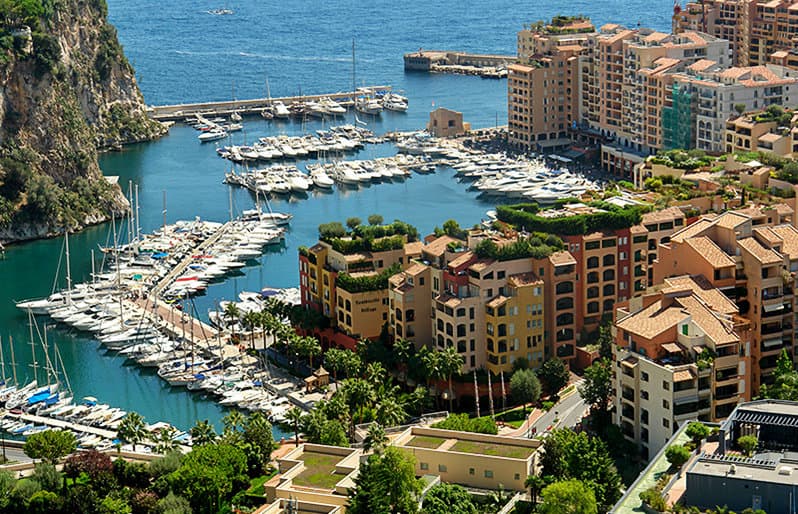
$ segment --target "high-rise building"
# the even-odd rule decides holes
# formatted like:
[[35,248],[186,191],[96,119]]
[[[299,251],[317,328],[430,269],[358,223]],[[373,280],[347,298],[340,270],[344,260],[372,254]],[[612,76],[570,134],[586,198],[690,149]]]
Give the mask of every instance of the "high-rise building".
[[738,306],[740,315],[751,322],[752,335],[745,355],[751,355],[750,383],[744,384],[747,390],[756,393],[761,385],[767,383],[782,350],[794,355],[795,331],[794,313],[796,280],[795,273],[798,269],[798,230],[791,223],[794,212],[785,203],[772,206],[754,207],[724,213],[714,217],[706,216],[672,235],[669,242],[660,243],[657,257],[653,265],[654,284],[663,283],[667,278],[686,274],[702,276]]
[[578,119],[579,99],[579,75],[578,56],[584,49],[588,36],[596,30],[588,19],[581,18],[555,17],[550,24],[539,23],[518,32],[518,63],[508,66],[508,141],[516,147],[528,150],[538,150],[566,145],[570,143],[567,132],[572,123]]
[[698,419],[712,421],[727,417],[739,402],[750,398],[749,360],[750,322],[738,315],[738,306],[700,275],[670,278],[647,294],[618,305],[615,316],[614,374],[615,388],[615,418],[625,437],[638,444],[646,457],[657,453],[679,426],[690,420]]

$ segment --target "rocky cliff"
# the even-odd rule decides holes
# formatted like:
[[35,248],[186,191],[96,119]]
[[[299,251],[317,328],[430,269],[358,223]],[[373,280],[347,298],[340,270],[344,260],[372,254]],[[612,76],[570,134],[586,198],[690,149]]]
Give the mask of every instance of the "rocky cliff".
[[97,163],[98,151],[158,137],[166,131],[162,125],[147,119],[143,98],[136,83],[133,69],[125,57],[113,26],[108,23],[106,0],[0,0],[0,240],[12,241],[46,236],[100,222],[128,208],[119,188],[104,179]]

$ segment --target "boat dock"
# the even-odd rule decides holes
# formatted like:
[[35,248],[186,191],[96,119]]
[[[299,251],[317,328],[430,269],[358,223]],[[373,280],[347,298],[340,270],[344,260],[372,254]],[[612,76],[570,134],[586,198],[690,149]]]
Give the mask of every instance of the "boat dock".
[[464,52],[460,52],[418,49],[419,51],[404,54],[404,71],[419,71],[475,75],[487,78],[507,78],[507,65],[516,62],[517,58],[513,55],[474,54]]
[[18,420],[37,425],[45,425],[53,428],[71,431],[81,433],[86,433],[102,437],[109,440],[114,440],[117,436],[116,432],[95,427],[56,419],[48,417],[44,417],[30,414],[16,414],[12,412],[7,412],[4,417]]
[[351,105],[354,101],[354,97],[365,92],[369,92],[379,95],[392,91],[392,87],[385,85],[359,87],[354,94],[352,91],[310,95],[302,95],[283,97],[249,99],[212,102],[192,103],[158,106],[148,106],[148,113],[151,118],[160,121],[183,121],[188,118],[198,115],[207,116],[226,116],[236,112],[242,115],[260,115],[263,111],[271,108],[274,103],[279,101],[286,105],[311,101],[317,101],[323,98],[330,98],[346,105]]

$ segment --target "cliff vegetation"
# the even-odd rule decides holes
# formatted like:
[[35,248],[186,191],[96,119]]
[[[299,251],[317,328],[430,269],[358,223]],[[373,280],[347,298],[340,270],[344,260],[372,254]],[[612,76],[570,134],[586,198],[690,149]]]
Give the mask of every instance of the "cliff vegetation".
[[106,0],[0,0],[0,240],[20,240],[45,236],[103,221],[113,213],[122,214],[128,207],[120,188],[103,177],[97,162],[98,151],[155,138],[165,133],[164,126],[147,118],[144,101],[136,83],[133,69],[125,57],[114,27],[108,23]]

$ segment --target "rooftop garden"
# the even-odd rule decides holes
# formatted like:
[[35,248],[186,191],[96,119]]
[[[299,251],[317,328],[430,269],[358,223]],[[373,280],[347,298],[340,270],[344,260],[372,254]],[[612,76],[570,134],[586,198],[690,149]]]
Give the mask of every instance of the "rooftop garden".
[[778,105],[770,105],[763,111],[752,115],[753,120],[758,123],[775,122],[780,126],[786,126],[790,125],[793,114],[791,110],[786,110],[782,107]]
[[415,436],[407,442],[406,446],[411,447],[421,448],[436,449],[440,447],[447,439],[441,437],[427,436]]
[[334,489],[335,485],[344,477],[335,473],[335,467],[342,458],[339,456],[315,452],[306,452],[299,458],[304,462],[306,469],[294,478],[293,484],[302,487],[312,487],[326,489]]
[[382,290],[388,288],[388,279],[400,271],[402,267],[398,264],[394,264],[377,274],[360,276],[355,277],[347,273],[341,273],[337,276],[336,287],[350,293],[357,293]]
[[540,20],[534,23],[530,24],[529,29],[535,32],[550,34],[565,34],[586,33],[593,32],[595,29],[592,24],[588,27],[580,26],[583,22],[590,22],[589,18],[581,14],[571,16],[557,15],[552,18],[550,23]]
[[649,160],[654,164],[664,165],[675,169],[692,170],[704,167],[709,166],[714,162],[714,158],[707,156],[705,152],[701,150],[689,150],[676,149],[660,152]]
[[477,256],[481,258],[489,258],[501,261],[513,260],[527,258],[543,259],[549,256],[553,253],[561,250],[565,248],[564,242],[558,237],[552,234],[540,233],[536,233],[531,236],[526,238],[520,238],[509,244],[503,245],[499,245],[491,239],[486,239],[482,241],[475,247],[474,251]]
[[365,251],[384,251],[402,249],[406,241],[411,242],[418,240],[418,232],[415,227],[407,223],[397,220],[389,224],[383,224],[381,215],[370,215],[368,225],[362,224],[360,219],[355,217],[347,219],[346,227],[339,222],[332,222],[319,225],[318,230],[320,239],[330,244],[334,250],[346,254],[350,254]]
[[547,235],[546,245],[552,245],[547,236],[552,234],[563,235],[582,235],[598,231],[627,228],[638,224],[642,221],[643,207],[636,206],[623,208],[601,201],[596,201],[587,204],[592,207],[602,209],[602,212],[555,217],[546,217],[538,215],[541,210],[539,205],[535,203],[526,203],[500,206],[496,207],[498,220],[524,230],[543,233]]
[[518,459],[525,459],[534,453],[534,449],[530,447],[520,446],[509,444],[486,443],[474,441],[458,440],[450,449],[451,451],[481,455],[488,455]]

